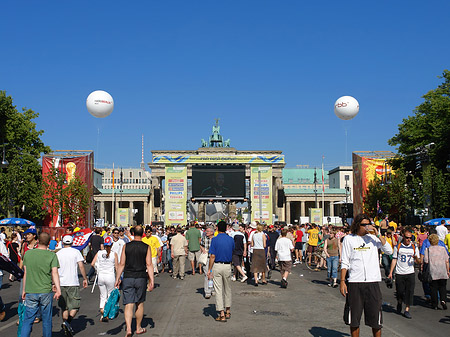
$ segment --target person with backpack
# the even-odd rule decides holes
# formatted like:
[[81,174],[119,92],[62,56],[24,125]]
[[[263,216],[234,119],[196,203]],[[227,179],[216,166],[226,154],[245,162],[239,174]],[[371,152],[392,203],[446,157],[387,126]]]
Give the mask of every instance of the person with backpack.
[[413,302],[414,289],[415,285],[415,281],[414,262],[420,263],[420,257],[419,252],[412,240],[413,234],[411,229],[405,229],[403,233],[403,240],[394,247],[393,258],[388,278],[392,280],[394,269],[395,271],[395,278],[397,301],[397,313],[401,315],[402,307],[402,303],[405,303],[405,310],[403,316],[411,320],[410,307]]
[[95,266],[98,276],[98,285],[100,292],[100,311],[102,315],[100,321],[104,322],[108,322],[108,317],[104,317],[104,308],[108,298],[114,289],[116,276],[115,271],[118,270],[119,262],[119,258],[116,252],[112,250],[113,241],[110,237],[104,238],[104,249],[98,251],[93,260],[91,264]]

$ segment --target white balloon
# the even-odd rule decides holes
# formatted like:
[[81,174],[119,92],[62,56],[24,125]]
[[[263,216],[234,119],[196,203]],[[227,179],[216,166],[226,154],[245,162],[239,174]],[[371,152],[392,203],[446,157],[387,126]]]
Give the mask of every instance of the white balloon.
[[87,97],[86,104],[88,112],[93,116],[99,118],[103,118],[109,116],[113,110],[114,106],[114,101],[111,95],[103,90],[98,90],[93,92]]
[[335,102],[334,111],[337,117],[343,120],[349,120],[353,118],[358,114],[359,110],[359,104],[357,100],[353,97],[351,96],[342,96]]

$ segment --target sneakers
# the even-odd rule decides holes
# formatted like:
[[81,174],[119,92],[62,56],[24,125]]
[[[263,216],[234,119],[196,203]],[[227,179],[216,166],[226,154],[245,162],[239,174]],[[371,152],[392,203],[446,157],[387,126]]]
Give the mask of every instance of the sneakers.
[[335,281],[332,286],[333,288],[337,288],[338,286],[338,285]]
[[331,283],[326,284],[329,286],[327,287],[332,287],[334,285]]
[[231,277],[231,281],[234,281],[232,282],[236,281],[236,278],[233,274]]
[[287,288],[288,283],[287,280],[283,279],[281,281],[281,288]]
[[181,275],[180,280],[184,280],[184,277],[182,276]]
[[210,299],[211,298],[211,294],[206,294],[205,297],[205,299]]
[[410,313],[408,312],[410,311],[405,311],[403,315],[404,317],[408,319],[412,319],[412,317]]
[[271,279],[272,274],[272,270],[269,270],[267,276],[268,279]]
[[441,301],[441,303],[443,310],[447,310],[447,306],[445,301]]
[[248,278],[249,277],[245,276],[239,281],[242,283],[244,283]]
[[61,326],[64,331],[65,335],[69,337],[73,337],[74,333],[73,329],[67,321],[64,321],[61,325]]

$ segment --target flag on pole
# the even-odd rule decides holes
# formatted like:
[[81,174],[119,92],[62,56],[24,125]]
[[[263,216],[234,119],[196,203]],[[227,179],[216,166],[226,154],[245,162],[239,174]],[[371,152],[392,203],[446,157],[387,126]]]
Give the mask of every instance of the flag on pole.
[[114,191],[115,188],[115,184],[114,173],[114,169],[113,167],[112,176],[112,188]]
[[322,164],[322,189],[323,193],[325,190],[324,185],[325,187],[324,182],[324,169]]

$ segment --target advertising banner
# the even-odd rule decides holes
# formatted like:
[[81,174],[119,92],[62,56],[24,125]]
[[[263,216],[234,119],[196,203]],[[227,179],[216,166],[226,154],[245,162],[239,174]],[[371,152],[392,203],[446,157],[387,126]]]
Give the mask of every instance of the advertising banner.
[[353,203],[354,215],[362,213],[364,208],[363,206],[364,199],[369,183],[377,177],[381,179],[382,175],[388,175],[394,173],[390,166],[386,164],[387,158],[376,158],[366,157],[353,153]]
[[127,226],[129,223],[129,209],[127,208],[118,208],[118,225],[121,226]]
[[251,221],[259,221],[261,220],[267,224],[272,224],[272,214],[273,216],[272,207],[272,167],[268,166],[251,165],[251,204],[252,208],[251,217]]
[[[66,187],[76,175],[80,177],[83,182],[86,183],[91,200],[90,205],[86,211],[85,220],[78,224],[70,224],[73,225],[79,225],[92,226],[93,220],[93,172],[94,174],[93,156],[93,152],[89,152],[85,155],[64,156],[60,155],[45,155],[42,159],[42,173],[44,181],[48,181],[48,176],[54,167],[58,173],[65,176],[65,180],[62,188]],[[69,225],[67,219],[63,219],[63,224],[59,223],[60,213],[59,200],[55,197],[53,201],[50,202],[51,207],[46,210],[47,214],[44,220],[44,225],[47,226],[56,227],[64,225]],[[47,195],[43,197],[52,200],[52,196]],[[54,186],[55,194],[58,187]]]
[[187,223],[186,205],[187,199],[187,167],[178,165],[166,165],[165,170],[165,222],[166,226],[175,225],[186,225]]
[[310,222],[319,225],[323,225],[323,216],[322,209],[320,208],[311,208],[310,211]]
[[284,164],[284,155],[275,155],[271,156],[255,155],[257,156],[249,155],[245,155],[233,154],[229,155],[221,154],[214,155],[189,155],[181,156],[159,155],[153,155],[152,162],[155,163],[182,164],[218,164],[216,163],[229,164],[275,164],[279,163]]

